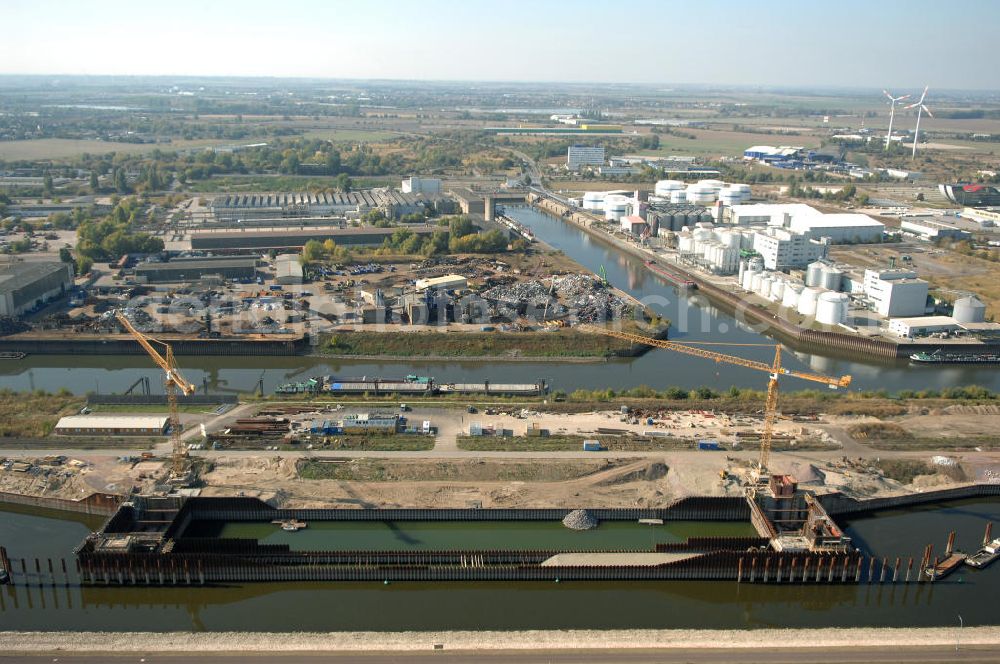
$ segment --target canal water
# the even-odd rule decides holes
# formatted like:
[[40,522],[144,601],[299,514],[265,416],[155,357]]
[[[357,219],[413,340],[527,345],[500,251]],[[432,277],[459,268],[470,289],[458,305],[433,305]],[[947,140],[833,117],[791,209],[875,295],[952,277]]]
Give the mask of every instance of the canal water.
[[419,551],[480,550],[563,550],[586,551],[614,549],[632,549],[649,550],[659,543],[681,542],[692,536],[757,536],[750,523],[734,522],[670,522],[659,528],[632,522],[606,522],[596,529],[585,531],[573,531],[556,522],[519,521],[509,522],[412,522],[361,522],[339,521],[335,522],[311,522],[306,529],[296,532],[284,532],[276,524],[245,522],[194,522],[185,535],[195,537],[201,536],[255,539],[265,544],[287,544],[294,550],[323,550],[346,551],[368,550],[385,551],[411,550]]
[[[999,623],[995,599],[1000,588],[1000,566],[984,570],[961,570],[936,584],[812,585],[753,585],[730,582],[634,582],[402,583],[247,584],[210,588],[89,588],[28,585],[0,587],[0,630],[206,630],[303,631],[497,629],[732,628],[884,626],[958,626],[958,614],[967,626]],[[845,523],[849,536],[877,556],[919,556],[928,542],[941,552],[950,529],[958,531],[958,548],[974,551],[988,521],[1000,522],[1000,500],[971,500],[872,515]],[[57,513],[0,506],[0,540],[14,557],[44,558],[70,557],[70,550],[97,524],[86,518],[53,518]],[[456,535],[447,528],[434,533],[406,525],[407,536],[446,542]],[[374,531],[355,535],[370,543],[391,541],[394,536]],[[612,528],[597,536],[615,542],[625,532]],[[499,530],[499,538],[528,536]],[[671,526],[672,537],[690,534],[676,530]]]
[[[186,377],[198,386],[207,385],[210,391],[222,393],[252,392],[261,378],[268,393],[281,384],[317,375],[361,376],[393,378],[411,374],[426,375],[450,382],[528,382],[545,379],[556,390],[624,388],[646,385],[660,389],[675,385],[687,388],[707,386],[723,391],[733,385],[763,389],[767,377],[755,371],[655,349],[643,357],[596,363],[381,360],[332,360],[319,357],[182,357],[178,359]],[[642,261],[592,237],[569,223],[529,207],[510,207],[506,213],[532,229],[540,240],[563,252],[589,270],[597,272],[603,265],[611,283],[642,301],[672,321],[671,338],[678,340],[744,344],[768,344],[774,341],[756,333],[695,294],[694,300],[644,268]],[[163,375],[142,356],[37,356],[16,360],[0,360],[0,387],[21,391],[40,389],[55,391],[63,387],[79,395],[88,392],[123,392],[141,376],[148,376],[157,390]],[[850,361],[815,353],[786,353],[787,366],[832,375],[852,374],[852,390],[940,389],[958,385],[981,385],[1000,392],[1000,372],[994,366],[912,366],[904,361],[874,360],[867,362]],[[770,363],[774,353],[770,348],[749,346],[730,349],[734,354]],[[784,382],[785,390],[816,388],[816,384],[789,379]]]

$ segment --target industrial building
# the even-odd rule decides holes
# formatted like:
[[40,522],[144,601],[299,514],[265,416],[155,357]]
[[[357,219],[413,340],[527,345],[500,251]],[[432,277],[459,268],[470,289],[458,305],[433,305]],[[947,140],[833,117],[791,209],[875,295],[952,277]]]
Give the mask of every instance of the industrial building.
[[422,178],[411,176],[401,182],[401,193],[408,194],[431,194],[435,195],[441,193],[441,180],[438,178]]
[[750,161],[758,161],[764,163],[770,163],[786,161],[794,159],[800,156],[805,149],[800,146],[776,146],[758,145],[747,148],[744,152],[743,159]]
[[922,316],[926,310],[926,304],[929,287],[927,282],[917,278],[916,273],[910,270],[899,269],[885,270],[875,270],[867,269],[864,278],[864,294],[876,312],[886,317],[899,318]]
[[934,334],[949,333],[962,329],[953,317],[945,316],[920,316],[918,317],[892,318],[889,322],[889,332],[898,336],[910,339]]
[[572,145],[567,148],[567,162],[566,166],[568,170],[573,171],[579,170],[583,166],[599,166],[603,164],[605,160],[605,148],[601,146]]
[[289,285],[300,284],[303,282],[304,274],[299,254],[283,254],[276,257],[274,264],[275,268],[275,283],[282,285]]
[[949,201],[963,206],[980,207],[1000,206],[1000,189],[994,186],[978,184],[941,184],[938,189]]
[[292,219],[316,217],[357,217],[370,211],[378,209],[391,218],[424,211],[429,207],[434,207],[441,198],[439,179],[436,191],[432,191],[434,179],[417,179],[419,191],[411,192],[384,188],[341,193],[256,193],[219,195],[212,199],[210,208],[216,220],[223,222],[244,222],[269,219]]
[[729,223],[739,226],[757,226],[764,225],[789,227],[792,220],[797,217],[820,215],[819,211],[809,205],[797,203],[791,204],[757,204],[745,205],[739,204],[731,206],[729,210]]
[[684,203],[650,203],[646,211],[646,221],[653,233],[661,236],[671,231],[675,232],[687,227],[692,227],[699,223],[712,222],[712,216],[708,209],[702,206]]
[[950,223],[946,217],[921,215],[911,217],[903,216],[900,220],[901,230],[931,240],[943,238],[960,239],[967,239],[973,237],[970,232],[957,227],[954,223]]
[[415,288],[418,291],[433,290],[450,290],[463,289],[467,288],[468,283],[466,278],[460,275],[451,274],[433,278],[415,280]]
[[374,432],[389,433],[397,433],[400,426],[400,418],[396,415],[386,415],[363,413],[345,415],[342,421],[342,429],[345,434],[356,433],[370,433]]
[[135,273],[137,280],[148,283],[192,281],[208,276],[218,276],[225,279],[251,280],[256,279],[258,259],[250,257],[204,257],[202,258],[176,258],[166,262],[154,262],[142,263],[136,266]]
[[793,231],[808,235],[814,239],[827,238],[833,243],[871,243],[880,241],[884,231],[884,225],[866,215],[857,213],[845,213],[825,214],[819,213],[815,215],[797,215],[792,217],[789,227]]
[[620,218],[619,222],[621,231],[636,236],[642,236],[649,228],[645,220],[641,217],[633,215],[628,215]]
[[75,415],[61,418],[56,425],[54,433],[58,435],[70,435],[93,436],[101,435],[124,436],[158,436],[165,435],[168,431],[169,418],[165,416],[153,416],[149,415],[133,416],[117,416]]
[[30,310],[64,294],[73,284],[72,269],[71,264],[59,262],[18,262],[0,262],[0,316],[18,316]]
[[[259,252],[273,249],[279,251],[283,250],[300,251],[308,240],[316,240],[322,242],[329,239],[340,245],[349,246],[379,246],[398,229],[393,227],[385,228],[372,227],[318,228],[303,230],[265,231],[246,231],[196,232],[191,234],[191,246],[193,250],[223,251],[237,253]],[[415,234],[428,236],[442,229],[437,226],[421,225],[407,225],[407,229]]]
[[818,259],[825,258],[829,248],[829,243],[825,240],[815,240],[805,235],[782,228],[769,227],[753,233],[753,250],[760,254],[764,261],[764,265],[767,269],[780,271],[792,268],[801,268]]

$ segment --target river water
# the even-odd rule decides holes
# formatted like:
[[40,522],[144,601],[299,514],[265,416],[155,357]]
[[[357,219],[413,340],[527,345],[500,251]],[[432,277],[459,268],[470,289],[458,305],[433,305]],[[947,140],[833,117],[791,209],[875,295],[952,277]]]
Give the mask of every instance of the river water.
[[[1000,586],[1000,562],[987,570],[961,570],[936,584],[832,585],[753,585],[730,582],[644,582],[398,583],[248,584],[208,588],[91,588],[26,585],[0,587],[0,630],[141,630],[348,631],[355,630],[724,628],[957,625],[959,613],[968,625],[997,624],[996,596]],[[987,521],[1000,521],[1000,500],[973,500],[878,514],[844,524],[856,543],[880,556],[919,556],[928,542],[940,552],[950,529],[958,531],[958,549],[975,550]],[[0,539],[12,558],[43,558],[71,557],[71,550],[97,523],[91,518],[0,505]],[[455,527],[433,535],[417,526],[417,537],[456,538]],[[592,533],[604,543],[618,541],[615,527],[600,534],[603,527]],[[684,533],[685,524],[672,524],[667,540]],[[718,524],[739,529],[741,524]]]
[[[763,389],[767,377],[755,371],[661,350],[655,350],[642,357],[595,363],[442,361],[434,362],[407,360],[333,360],[316,357],[180,357],[180,364],[188,380],[217,392],[251,392],[261,378],[268,393],[279,384],[317,375],[400,377],[410,374],[427,375],[451,382],[531,382],[544,379],[555,389],[621,389],[645,384],[660,389],[675,385],[690,388],[706,385],[723,391],[733,385]],[[671,338],[679,340],[748,344],[774,343],[768,338],[755,333],[700,298],[690,300],[661,278],[646,270],[642,261],[592,237],[564,221],[528,207],[510,207],[506,213],[533,229],[540,240],[561,251],[594,273],[604,266],[610,282],[646,303],[672,321]],[[156,387],[163,377],[143,356],[30,356],[21,361],[0,360],[0,388],[54,391],[64,387],[75,393],[98,392],[124,392],[139,376],[148,376]],[[872,360],[868,362],[851,361],[815,353],[785,353],[787,366],[832,375],[851,374],[854,378],[851,390],[939,389],[958,385],[980,385],[1000,391],[1000,372],[996,367],[951,365],[947,367],[913,366],[904,361]],[[770,348],[750,346],[730,349],[734,354],[770,363],[774,353]],[[786,379],[785,390],[816,388],[816,384]]]

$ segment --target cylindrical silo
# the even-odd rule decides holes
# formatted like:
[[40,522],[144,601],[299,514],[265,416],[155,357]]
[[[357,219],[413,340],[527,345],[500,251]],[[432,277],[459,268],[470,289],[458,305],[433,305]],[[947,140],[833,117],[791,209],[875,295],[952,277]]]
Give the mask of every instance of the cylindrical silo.
[[587,210],[603,210],[604,206],[605,192],[586,192],[583,197],[583,208]]
[[969,296],[958,299],[954,304],[952,315],[956,322],[961,323],[979,323],[985,321],[986,306],[975,296]]
[[828,292],[823,292],[818,295],[816,306],[816,321],[822,324],[833,325],[838,325],[847,321],[847,308],[848,296],[842,293]]
[[820,276],[820,286],[831,291],[838,291],[840,290],[843,273],[842,271],[832,266],[825,266],[822,270]]
[[741,285],[742,283],[745,272],[747,268],[747,261],[740,261],[738,269],[738,281]]
[[659,196],[663,196],[667,197],[671,196],[674,191],[684,190],[685,186],[684,182],[676,180],[661,180],[656,183],[654,189],[654,193]]
[[679,189],[670,192],[669,197],[670,202],[674,204],[682,204],[687,203],[687,192],[683,189]]
[[801,292],[797,305],[797,309],[798,313],[807,316],[815,315],[816,312],[818,296],[822,291],[816,288],[808,287]]
[[760,272],[754,272],[751,278],[751,286],[750,290],[756,293],[759,293],[764,275]]
[[771,285],[775,279],[769,274],[765,273],[760,282],[759,288],[755,292],[762,297],[767,298],[769,295]]
[[789,309],[793,309],[797,308],[799,298],[802,291],[803,287],[798,284],[787,284],[784,289],[784,292],[782,298],[782,306]]
[[753,291],[752,284],[753,277],[755,274],[759,274],[759,271],[752,268],[753,267],[748,267],[745,271],[740,281],[741,286],[743,290],[749,291]]
[[624,216],[628,215],[631,201],[628,197],[618,194],[613,194],[605,197],[604,204],[605,219],[609,221],[618,221]]
[[805,282],[806,286],[813,287],[821,286],[822,280],[822,272],[826,265],[826,264],[820,261],[815,261],[807,266]]
[[777,279],[772,283],[769,295],[769,299],[776,302],[782,300],[786,283],[783,279]]

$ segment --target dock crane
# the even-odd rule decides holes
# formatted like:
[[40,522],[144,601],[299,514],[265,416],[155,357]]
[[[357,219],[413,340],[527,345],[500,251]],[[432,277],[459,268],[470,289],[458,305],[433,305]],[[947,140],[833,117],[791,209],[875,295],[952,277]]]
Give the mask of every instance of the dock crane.
[[625,340],[635,344],[642,344],[716,361],[744,367],[768,373],[769,379],[764,414],[763,431],[761,436],[759,458],[756,466],[752,466],[748,478],[748,491],[753,492],[760,481],[766,478],[772,441],[774,425],[777,417],[778,385],[779,377],[788,376],[825,384],[834,389],[849,386],[851,382],[851,375],[845,375],[837,378],[786,369],[782,365],[782,344],[775,344],[775,355],[772,364],[747,359],[673,341],[656,339],[641,335],[623,332],[592,325],[580,325],[582,331],[600,334]]
[[[177,399],[177,390],[186,395],[194,394],[197,388],[183,377],[178,368],[170,345],[147,336],[135,328],[125,315],[119,311],[116,315],[116,319],[125,329],[142,347],[157,365],[165,372],[165,385],[169,407],[169,423],[171,430],[172,454],[172,464],[174,473],[177,477],[184,473],[186,460],[188,455],[180,438],[180,424]],[[157,344],[163,347],[164,353],[160,353],[152,344]]]

